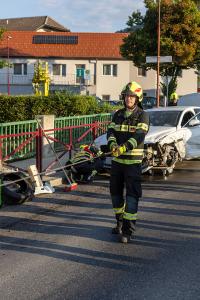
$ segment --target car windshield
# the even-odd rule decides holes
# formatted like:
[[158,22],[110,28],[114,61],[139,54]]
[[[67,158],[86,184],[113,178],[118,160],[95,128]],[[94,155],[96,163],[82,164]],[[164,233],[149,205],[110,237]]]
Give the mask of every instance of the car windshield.
[[179,117],[181,113],[180,111],[150,111],[148,112],[150,119],[150,125],[153,126],[163,126],[172,127],[176,127],[178,123]]
[[156,106],[156,102],[157,102],[156,98],[152,97],[150,97],[144,96],[142,101],[142,105],[144,109],[152,108]]
[[196,116],[195,116],[199,121],[200,119],[200,109],[195,109]]

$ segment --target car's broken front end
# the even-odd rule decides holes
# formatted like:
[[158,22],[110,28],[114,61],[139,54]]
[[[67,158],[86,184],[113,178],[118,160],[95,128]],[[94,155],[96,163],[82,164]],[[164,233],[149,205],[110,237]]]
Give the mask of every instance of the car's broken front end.
[[172,173],[176,163],[182,160],[185,156],[185,147],[184,143],[182,139],[178,140],[170,143],[169,144],[160,142],[150,143],[146,143],[144,149],[144,156],[142,164],[142,173],[146,173],[147,172],[151,174],[156,171],[162,171],[164,175],[168,175]]

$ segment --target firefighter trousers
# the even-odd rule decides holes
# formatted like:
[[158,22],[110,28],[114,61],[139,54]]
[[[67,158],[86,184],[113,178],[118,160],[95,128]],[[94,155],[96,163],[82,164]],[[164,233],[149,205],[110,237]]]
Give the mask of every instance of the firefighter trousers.
[[[137,218],[138,204],[139,199],[142,195],[141,178],[141,164],[133,164],[127,165],[112,161],[111,173],[110,184],[110,190],[113,208],[116,218],[118,226],[120,225],[122,228],[122,233],[126,235],[132,235],[135,230],[135,226]],[[126,189],[126,194],[124,199],[124,189]]]

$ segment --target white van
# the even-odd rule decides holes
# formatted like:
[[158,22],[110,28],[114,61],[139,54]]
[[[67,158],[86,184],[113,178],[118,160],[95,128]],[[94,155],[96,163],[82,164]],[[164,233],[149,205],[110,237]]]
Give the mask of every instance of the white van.
[[180,97],[177,104],[179,106],[196,106],[200,107],[200,93],[190,93],[192,94],[188,94]]

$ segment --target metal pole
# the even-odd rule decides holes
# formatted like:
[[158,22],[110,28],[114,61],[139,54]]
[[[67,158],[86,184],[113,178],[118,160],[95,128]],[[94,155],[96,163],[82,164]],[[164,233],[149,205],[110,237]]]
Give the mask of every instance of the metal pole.
[[40,127],[41,126],[38,126],[36,140],[36,164],[37,170],[40,172],[38,173],[42,172],[42,166],[43,168],[42,163],[42,131]]
[[9,41],[10,37],[8,35],[7,38],[7,65],[8,63],[7,68],[7,94],[10,95],[10,72],[9,74],[10,63],[9,48]]
[[168,98],[169,90],[169,86],[168,75],[166,75],[166,95],[167,93],[166,98],[166,106],[168,106],[168,101],[169,103]]
[[159,84],[160,84],[159,80],[160,68],[160,0],[158,0],[158,22],[157,26],[158,24],[157,33],[158,34],[157,41],[157,107],[159,107],[160,103],[160,89]]

